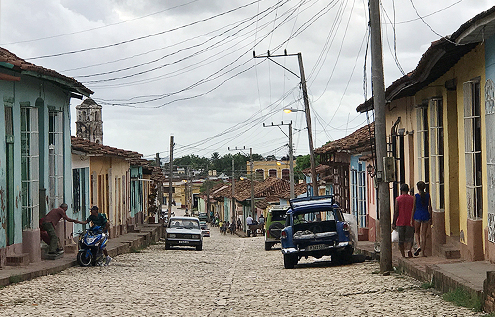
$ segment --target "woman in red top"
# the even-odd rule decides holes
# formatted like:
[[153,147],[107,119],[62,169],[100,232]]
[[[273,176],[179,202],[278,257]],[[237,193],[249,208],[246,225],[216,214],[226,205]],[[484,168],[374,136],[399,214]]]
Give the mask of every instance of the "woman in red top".
[[411,222],[414,202],[414,197],[409,194],[409,186],[406,184],[402,184],[400,188],[401,192],[400,196],[396,198],[395,203],[393,222],[392,226],[394,230],[396,227],[399,234],[399,249],[403,257],[405,257],[405,250],[408,250],[408,257],[413,257],[412,251],[412,247],[414,240],[414,228]]

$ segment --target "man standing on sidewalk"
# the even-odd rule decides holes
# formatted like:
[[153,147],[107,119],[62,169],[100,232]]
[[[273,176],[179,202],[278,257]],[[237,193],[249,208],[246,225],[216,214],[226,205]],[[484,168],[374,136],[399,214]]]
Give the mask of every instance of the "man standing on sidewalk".
[[399,249],[401,253],[402,257],[405,257],[407,252],[408,257],[412,258],[413,256],[411,249],[414,239],[414,228],[411,221],[412,217],[414,201],[414,197],[409,195],[409,186],[406,184],[402,184],[400,188],[401,192],[400,196],[396,198],[394,212],[392,227],[393,229],[397,229],[399,236]]
[[66,214],[66,210],[68,209],[68,205],[64,203],[58,208],[54,208],[46,215],[40,220],[40,228],[48,233],[48,241],[44,240],[49,246],[48,254],[56,254],[57,252],[61,252],[64,250],[61,247],[59,239],[55,232],[55,228],[57,224],[62,218],[67,221],[82,224],[84,223],[80,221],[75,219],[69,218]]

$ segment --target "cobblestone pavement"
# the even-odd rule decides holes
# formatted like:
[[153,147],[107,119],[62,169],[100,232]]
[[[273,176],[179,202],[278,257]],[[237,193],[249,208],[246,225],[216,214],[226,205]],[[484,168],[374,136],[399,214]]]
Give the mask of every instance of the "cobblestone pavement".
[[380,269],[377,262],[366,262],[343,266],[332,265],[327,258],[302,260],[294,270],[284,270],[280,250],[264,251],[263,237],[244,239],[229,235],[220,235],[217,228],[212,228],[212,237],[204,239],[204,250],[199,252],[192,249],[180,249],[164,250],[164,244],[160,243],[138,253],[130,253],[116,257],[110,266],[89,268],[74,267],[55,275],[47,276],[16,284],[0,289],[0,316],[226,316],[460,316],[479,316],[483,315],[444,301],[434,291],[421,289],[419,282],[403,275],[392,274],[388,277],[373,273]]

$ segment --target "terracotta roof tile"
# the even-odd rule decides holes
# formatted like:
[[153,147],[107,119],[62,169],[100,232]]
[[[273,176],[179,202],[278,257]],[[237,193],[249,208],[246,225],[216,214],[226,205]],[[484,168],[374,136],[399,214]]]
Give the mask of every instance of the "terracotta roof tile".
[[314,150],[314,152],[318,154],[323,154],[339,152],[348,152],[351,154],[355,153],[370,152],[371,150],[371,142],[374,142],[374,121],[368,125],[364,126],[345,137],[334,141],[329,142],[321,147]]
[[[5,49],[0,47],[0,63],[4,63],[12,65],[12,67],[7,66],[7,67],[12,69],[14,71],[21,72],[32,72],[36,73],[40,75],[44,75],[59,80],[53,80],[56,82],[62,81],[66,87],[70,89],[78,92],[86,96],[88,96],[94,92],[92,91],[79,82],[73,78],[65,76],[53,70],[42,67],[25,61],[9,51]],[[5,64],[4,65],[0,64],[0,66],[6,66]]]

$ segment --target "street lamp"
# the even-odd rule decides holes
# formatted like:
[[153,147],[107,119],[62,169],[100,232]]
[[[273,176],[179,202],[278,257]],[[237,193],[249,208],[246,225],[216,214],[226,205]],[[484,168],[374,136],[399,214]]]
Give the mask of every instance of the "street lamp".
[[305,112],[306,116],[306,120],[308,132],[308,136],[310,155],[310,162],[312,179],[313,195],[314,196],[318,196],[317,177],[316,172],[316,168],[314,154],[312,134],[310,113],[309,108],[308,102],[305,102],[305,110],[302,110],[290,108],[283,109],[285,113],[300,112]]

